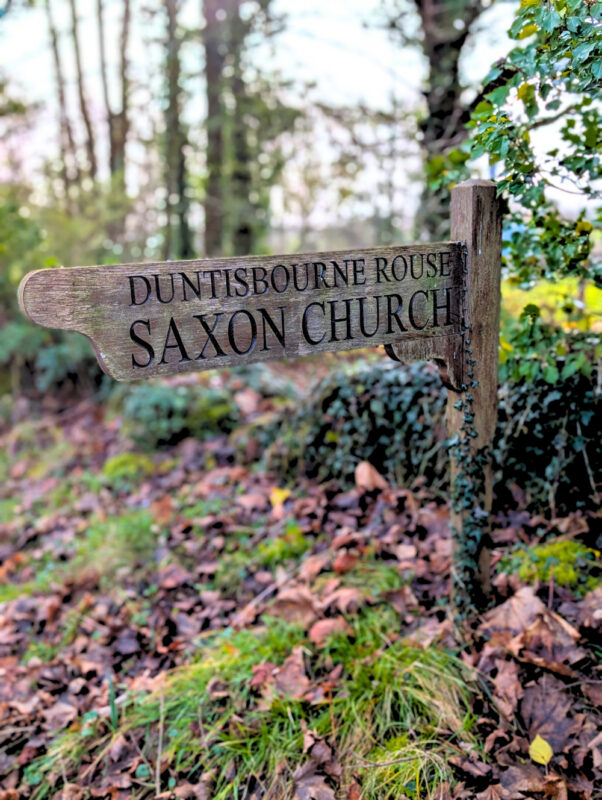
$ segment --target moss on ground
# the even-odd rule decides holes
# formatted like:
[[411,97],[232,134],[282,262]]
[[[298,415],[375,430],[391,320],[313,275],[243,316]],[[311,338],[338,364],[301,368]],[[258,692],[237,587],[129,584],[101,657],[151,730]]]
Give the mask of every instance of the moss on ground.
[[103,467],[103,475],[109,485],[113,488],[120,491],[130,491],[134,488],[145,478],[152,474],[155,468],[153,460],[149,456],[136,453],[124,452],[107,459]]
[[539,582],[548,583],[553,579],[556,584],[568,588],[579,597],[602,585],[602,563],[600,559],[600,552],[573,540],[556,540],[518,549],[500,561],[500,571],[511,574],[518,574],[521,580],[531,583]]

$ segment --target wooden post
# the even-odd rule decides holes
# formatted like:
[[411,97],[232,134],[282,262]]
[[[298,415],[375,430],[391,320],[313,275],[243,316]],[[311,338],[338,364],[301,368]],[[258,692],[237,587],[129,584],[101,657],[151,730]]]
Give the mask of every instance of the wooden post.
[[451,208],[451,239],[465,243],[464,283],[464,332],[463,355],[465,359],[462,392],[456,395],[450,393],[447,412],[448,432],[453,441],[451,477],[451,521],[454,552],[453,556],[452,595],[457,618],[465,617],[487,606],[490,593],[490,516],[492,500],[492,480],[491,447],[497,419],[498,359],[501,257],[501,213],[494,182],[485,180],[470,180],[452,189]]

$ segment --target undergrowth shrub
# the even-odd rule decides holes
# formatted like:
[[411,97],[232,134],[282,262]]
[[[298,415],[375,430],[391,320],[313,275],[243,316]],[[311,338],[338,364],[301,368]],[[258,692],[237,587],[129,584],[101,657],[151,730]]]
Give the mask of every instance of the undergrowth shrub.
[[[335,479],[344,486],[353,486],[355,466],[365,459],[396,485],[406,485],[421,477],[434,489],[446,490],[448,480],[449,458],[445,424],[446,393],[433,366],[417,364],[401,367],[391,363],[361,363],[336,372],[312,388],[304,402],[279,414],[273,423],[259,431],[269,467],[291,478],[301,473],[323,481]],[[509,504],[518,489],[528,507],[554,514],[598,504],[602,472],[602,419],[597,369],[593,369],[589,377],[579,372],[551,384],[541,378],[529,383],[507,381],[500,386],[497,430],[494,443],[495,499],[498,509]]]
[[84,337],[68,332],[47,330],[30,323],[19,312],[17,302],[17,288],[22,277],[29,270],[57,266],[57,261],[47,254],[44,229],[25,213],[26,199],[14,194],[8,186],[0,190],[0,392],[39,394],[63,388],[87,391],[106,390],[108,382],[97,363],[90,343]]
[[235,426],[238,418],[238,410],[230,391],[197,383],[189,383],[177,385],[151,382],[137,385],[129,389],[123,403],[123,416],[126,432],[139,444],[152,448],[176,443],[189,436],[204,439],[217,433],[230,433]]
[[355,466],[362,461],[368,461],[389,478],[402,485],[423,474],[438,485],[442,484],[448,459],[444,420],[445,398],[435,367],[414,365],[401,369],[395,366],[361,362],[351,367],[332,373],[313,388],[292,414],[290,409],[283,413],[264,431],[265,443],[269,445],[268,465],[293,477],[299,470],[310,477],[325,480],[335,478],[347,486],[353,483]]

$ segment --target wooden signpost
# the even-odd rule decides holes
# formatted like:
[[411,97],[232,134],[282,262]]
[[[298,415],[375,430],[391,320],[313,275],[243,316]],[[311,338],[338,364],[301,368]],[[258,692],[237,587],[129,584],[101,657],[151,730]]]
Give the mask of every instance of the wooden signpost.
[[468,181],[452,190],[450,242],[287,256],[259,256],[179,262],[41,270],[27,274],[18,288],[21,310],[33,322],[48,327],[80,332],[90,338],[102,369],[116,380],[128,381],[220,367],[382,345],[396,361],[433,360],[439,365],[445,385],[458,396],[448,404],[448,429],[452,441],[452,524],[454,531],[454,599],[459,610],[483,606],[487,598],[489,577],[487,516],[491,505],[491,473],[489,449],[496,420],[501,231],[495,184],[487,181]]

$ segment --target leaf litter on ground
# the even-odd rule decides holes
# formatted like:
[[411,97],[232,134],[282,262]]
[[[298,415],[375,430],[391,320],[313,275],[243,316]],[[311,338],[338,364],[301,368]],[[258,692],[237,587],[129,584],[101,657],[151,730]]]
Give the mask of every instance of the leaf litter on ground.
[[[601,586],[580,597],[553,581],[526,583],[513,574],[495,575],[496,605],[461,640],[448,617],[448,596],[451,554],[447,506],[423,486],[393,488],[367,462],[357,465],[355,490],[303,481],[288,487],[253,463],[239,463],[226,436],[203,442],[187,440],[146,458],[154,469],[143,468],[115,422],[93,403],[83,403],[63,421],[42,417],[38,426],[18,425],[3,438],[5,478],[0,499],[12,513],[0,518],[0,797],[78,797],[315,798],[480,798],[595,798],[602,781]],[[548,521],[511,508],[496,521],[494,561],[513,547],[568,535],[593,548],[600,546],[601,515]],[[120,461],[120,478],[107,478],[106,462],[124,452],[135,457]],[[258,397],[239,398],[243,414],[257,414]]]

